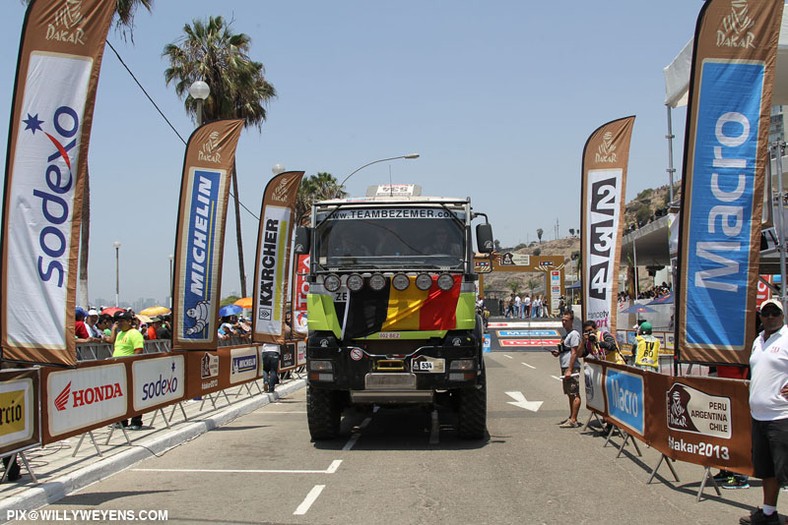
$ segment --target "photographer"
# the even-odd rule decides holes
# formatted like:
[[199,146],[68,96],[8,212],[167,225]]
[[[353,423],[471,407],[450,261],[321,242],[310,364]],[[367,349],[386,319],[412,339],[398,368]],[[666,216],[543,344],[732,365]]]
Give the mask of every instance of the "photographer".
[[568,418],[560,424],[560,428],[577,428],[581,426],[577,419],[581,403],[579,383],[580,367],[580,353],[579,349],[581,342],[579,333],[573,328],[574,320],[573,310],[567,310],[562,317],[562,325],[566,333],[562,341],[557,348],[550,351],[554,356],[559,358],[563,383],[563,391],[568,397],[570,413]]
[[620,352],[616,341],[613,335],[609,332],[603,332],[597,329],[596,322],[592,320],[588,320],[583,323],[583,339],[584,346],[583,357],[602,360],[619,364],[626,364],[626,363]]

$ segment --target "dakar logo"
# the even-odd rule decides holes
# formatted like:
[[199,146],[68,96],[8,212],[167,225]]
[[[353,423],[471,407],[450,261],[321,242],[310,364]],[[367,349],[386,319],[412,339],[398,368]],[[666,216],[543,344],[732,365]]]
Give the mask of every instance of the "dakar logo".
[[667,412],[668,420],[668,427],[672,429],[679,430],[697,432],[697,428],[690,417],[687,408],[691,398],[690,394],[682,384],[676,384],[667,392],[667,398],[668,408]]
[[722,19],[721,26],[717,31],[716,43],[717,47],[737,48],[755,48],[754,42],[755,36],[750,30],[755,24],[755,22],[748,14],[749,7],[748,0],[731,0],[731,13]]
[[54,18],[54,22],[47,25],[45,39],[76,44],[85,45],[84,38],[84,30],[78,26],[84,22],[84,18],[81,13],[82,0],[63,0],[63,6],[55,11]]
[[273,189],[271,197],[272,201],[285,202],[288,200],[288,186],[289,180],[286,178],[282,178],[278,185]]
[[221,163],[221,153],[219,150],[219,133],[216,131],[211,132],[207,141],[203,145],[198,153],[198,160],[216,163]]
[[615,151],[617,147],[613,142],[613,134],[608,130],[603,136],[602,141],[595,156],[595,162],[602,163],[615,163],[617,160],[617,155]]

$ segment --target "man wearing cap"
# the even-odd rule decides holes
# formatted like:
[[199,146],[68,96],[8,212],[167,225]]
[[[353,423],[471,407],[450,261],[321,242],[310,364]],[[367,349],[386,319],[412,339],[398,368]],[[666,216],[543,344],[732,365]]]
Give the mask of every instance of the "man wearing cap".
[[98,320],[99,316],[97,310],[93,309],[89,309],[85,323],[86,327],[91,339],[97,342],[100,342],[104,340],[104,335],[97,325]]
[[88,330],[84,321],[86,312],[80,307],[75,308],[75,335],[77,343],[85,343],[90,342],[90,334]]
[[648,321],[645,321],[639,326],[635,344],[633,344],[632,353],[634,357],[634,366],[647,370],[658,371],[659,367],[659,359],[660,341],[652,335],[653,327]]
[[752,460],[755,477],[762,478],[763,507],[740,519],[740,524],[781,524],[776,508],[781,485],[788,483],[788,329],[785,325],[783,304],[777,299],[769,299],[762,304],[760,314],[763,330],[754,340],[750,360],[751,380],[749,390],[749,402],[752,420]]
[[[126,357],[141,354],[143,353],[144,339],[141,333],[131,325],[134,318],[131,312],[125,311],[121,311],[116,313],[114,317],[115,321],[113,328],[114,348],[113,357]],[[142,426],[142,414],[132,416],[130,430],[140,430]],[[128,425],[128,420],[122,420],[121,425],[125,427]]]

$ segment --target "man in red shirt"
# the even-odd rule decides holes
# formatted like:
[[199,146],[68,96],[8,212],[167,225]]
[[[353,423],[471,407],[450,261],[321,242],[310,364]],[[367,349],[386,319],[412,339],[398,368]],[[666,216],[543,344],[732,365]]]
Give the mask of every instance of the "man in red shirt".
[[75,310],[75,335],[77,343],[81,343],[90,342],[91,338],[87,328],[84,321],[86,313],[82,308],[78,307]]

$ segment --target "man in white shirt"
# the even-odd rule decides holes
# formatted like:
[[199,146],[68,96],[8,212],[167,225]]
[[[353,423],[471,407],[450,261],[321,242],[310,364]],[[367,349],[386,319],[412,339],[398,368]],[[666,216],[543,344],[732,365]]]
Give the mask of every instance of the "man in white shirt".
[[781,485],[788,483],[788,329],[785,325],[783,305],[778,299],[771,299],[762,303],[760,314],[763,330],[754,341],[750,358],[751,377],[749,402],[752,419],[752,459],[755,476],[763,480],[763,507],[740,519],[740,524],[781,524],[776,508]]

